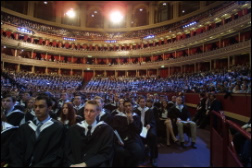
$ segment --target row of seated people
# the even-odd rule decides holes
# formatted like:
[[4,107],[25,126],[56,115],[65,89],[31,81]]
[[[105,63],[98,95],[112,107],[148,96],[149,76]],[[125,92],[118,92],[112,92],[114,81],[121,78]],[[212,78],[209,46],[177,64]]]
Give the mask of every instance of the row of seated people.
[[16,87],[13,88],[17,88],[17,85],[24,88],[25,89],[29,88],[29,90],[33,92],[42,91],[48,91],[59,92],[63,90],[72,90],[73,92],[77,89],[82,86],[82,82],[83,80],[81,76],[72,76],[53,74],[48,75],[44,74],[40,74],[25,72],[19,71],[21,72],[15,72],[6,70],[2,70],[1,75],[1,81],[2,87],[8,88],[12,88],[12,86],[16,86]]
[[237,66],[229,71],[225,70],[213,71],[198,73],[187,74],[185,73],[181,74],[181,73],[171,76],[167,78],[151,77],[114,77],[98,77],[92,78],[92,80],[88,82],[84,89],[85,92],[102,91],[106,92],[115,91],[124,92],[122,91],[129,92],[180,92],[180,91],[188,93],[193,92],[197,92],[195,93],[214,91],[218,93],[251,93],[251,75],[250,68],[246,66]]
[[[161,115],[161,113],[153,109],[153,102],[150,98],[147,102],[151,103],[151,107],[146,107],[146,97],[140,97],[137,105],[130,100],[121,98],[111,102],[107,107],[115,105],[113,111],[105,110],[103,98],[98,96],[92,95],[91,99],[87,100],[84,105],[82,94],[75,94],[72,103],[67,97],[67,93],[62,93],[62,99],[57,102],[49,93],[41,93],[34,97],[30,97],[29,92],[25,92],[20,102],[16,101],[16,97],[10,94],[3,93],[1,115],[4,122],[2,129],[6,132],[7,136],[1,136],[3,140],[1,145],[3,146],[1,153],[3,157],[1,161],[10,164],[10,166],[57,166],[62,164],[66,166],[79,166],[83,165],[90,166],[136,166],[143,161],[145,151],[144,144],[145,142],[150,150],[150,161],[153,166],[157,166],[156,160],[158,156],[157,137],[157,128],[156,119],[155,115]],[[195,123],[190,120],[190,114],[186,107],[182,104],[182,97],[178,97],[173,107],[166,112],[166,119],[172,120],[177,124],[181,147],[186,148],[184,144],[183,125],[187,123],[191,125],[192,144],[192,148],[196,148],[195,144],[196,138],[196,128]],[[144,136],[140,137],[141,129],[146,129],[148,133]],[[56,103],[60,104],[60,110],[54,108]],[[116,136],[118,139],[114,138],[113,129],[117,131]],[[178,142],[171,129],[174,142]],[[64,149],[64,156],[61,154]],[[164,114],[162,114],[162,119],[164,119]],[[55,120],[60,120],[61,124]],[[114,158],[113,163],[110,161]]]
[[[218,6],[218,7],[209,11],[207,11],[196,16],[191,17],[186,19],[181,22],[176,23],[156,28],[145,30],[134,31],[130,33],[118,32],[120,33],[107,33],[109,32],[103,33],[95,32],[83,31],[69,30],[41,24],[26,20],[13,16],[3,13],[1,15],[1,22],[4,23],[9,23],[13,24],[17,26],[20,26],[37,31],[47,33],[54,35],[56,35],[74,37],[89,39],[123,39],[139,37],[141,38],[146,36],[156,34],[154,35],[166,33],[168,29],[170,31],[174,31],[179,28],[180,28],[187,23],[205,18],[209,16],[209,14],[213,14],[218,11],[221,9],[219,8],[225,8],[221,6]],[[232,4],[233,3],[228,3],[230,4],[225,4],[228,6]]]

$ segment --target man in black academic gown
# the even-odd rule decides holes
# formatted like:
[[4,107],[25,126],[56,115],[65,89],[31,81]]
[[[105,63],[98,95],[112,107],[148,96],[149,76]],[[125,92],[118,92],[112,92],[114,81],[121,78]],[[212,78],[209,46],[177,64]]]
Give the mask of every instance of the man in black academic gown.
[[146,127],[148,131],[146,139],[147,143],[148,147],[149,145],[150,151],[151,159],[150,159],[152,166],[157,167],[157,162],[156,160],[158,156],[157,138],[156,128],[156,124],[155,117],[153,111],[146,106],[146,99],[143,97],[141,97],[139,101],[139,107],[135,109],[135,112],[140,116],[141,120],[143,126]]
[[11,158],[10,167],[45,167],[60,166],[61,161],[63,156],[62,154],[63,152],[62,147],[63,143],[63,125],[59,122],[51,118],[50,117],[49,112],[52,106],[52,103],[49,97],[45,96],[38,96],[35,101],[35,107],[34,105],[35,113],[36,117],[34,121],[29,121],[21,126],[18,130],[14,141],[10,145],[10,153]]
[[83,96],[79,93],[77,93],[74,95],[73,106],[76,111],[77,117],[77,122],[79,122],[85,119],[83,113],[84,109]]
[[125,112],[116,114],[113,118],[113,127],[118,133],[121,140],[121,143],[118,138],[116,142],[116,143],[114,163],[113,166],[116,167],[135,167],[139,165],[142,160],[143,162],[144,154],[144,147],[142,141],[140,137],[140,134],[142,130],[142,124],[140,118],[137,114],[133,112],[132,102],[128,100],[124,100],[124,106]]
[[111,166],[114,154],[114,133],[112,128],[103,121],[97,122],[96,118],[99,114],[101,110],[97,102],[93,100],[86,102],[85,106],[84,111],[85,120],[71,127],[70,128],[66,136],[65,149],[64,147],[65,153],[64,166],[79,167],[107,167]]
[[8,123],[14,126],[19,126],[21,122],[21,121],[24,117],[24,113],[18,109],[16,107],[15,109],[16,98],[13,96],[7,93],[5,94],[3,94],[2,103],[2,107],[4,111],[4,116],[5,114]]
[[99,105],[101,109],[101,111],[99,115],[98,114],[97,119],[98,123],[99,121],[103,121],[108,124],[111,125],[112,119],[111,113],[106,109],[102,107],[104,107],[104,101],[101,97],[97,96],[93,99],[99,104]]

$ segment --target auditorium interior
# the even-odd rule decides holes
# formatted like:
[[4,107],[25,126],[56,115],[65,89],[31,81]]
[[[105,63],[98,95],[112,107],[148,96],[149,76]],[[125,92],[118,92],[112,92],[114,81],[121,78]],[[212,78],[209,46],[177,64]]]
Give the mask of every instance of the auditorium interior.
[[[138,135],[144,146],[144,158],[135,165],[143,167],[251,167],[251,13],[251,1],[1,1],[1,121],[8,123],[8,111],[5,99],[5,94],[15,97],[17,108],[25,115],[33,111],[35,120],[37,113],[34,106],[29,106],[30,99],[36,102],[39,94],[45,94],[53,100],[52,114],[56,116],[55,121],[62,116],[66,102],[71,102],[76,116],[76,123],[85,121],[84,111],[79,112],[75,107],[77,102],[76,97],[81,96],[81,104],[88,106],[91,100],[98,100],[97,95],[104,104],[101,108],[113,118],[106,124],[115,131],[114,120],[119,114],[113,115],[113,111],[119,109],[128,114],[125,106],[127,99],[131,101],[134,114],[139,115],[143,127],[148,129],[147,137],[143,138],[142,133]],[[115,167],[120,165],[115,151],[114,157],[107,162],[97,165],[84,157],[85,167],[93,165]],[[12,156],[10,149],[10,154],[6,160],[1,159],[1,166],[17,166],[11,159],[18,154]],[[188,119],[182,122],[182,128],[178,123],[181,119],[179,111],[184,114],[180,107],[185,109],[189,112]],[[6,150],[9,144],[1,139],[1,158],[6,155]],[[33,166],[49,167],[53,165],[36,164],[35,154],[29,162]],[[146,124],[146,118],[149,110],[153,116],[153,124]],[[25,129],[24,125],[29,123],[24,117],[16,127]],[[16,143],[14,132],[11,140],[10,147]],[[139,109],[149,108],[144,112],[137,113]],[[1,125],[1,134],[6,131]],[[175,123],[171,118],[177,115]],[[155,149],[158,156],[152,156]],[[127,122],[137,122],[135,118]],[[146,105],[140,105],[143,99]],[[73,130],[71,125],[67,133]],[[182,105],[178,103],[181,97]],[[154,137],[150,136],[152,129]],[[119,130],[119,137],[123,136]],[[181,133],[184,138],[181,142]],[[174,131],[175,139],[171,133]],[[27,93],[29,98],[24,98]],[[67,98],[61,98],[65,94]],[[123,102],[121,108],[121,98]]]

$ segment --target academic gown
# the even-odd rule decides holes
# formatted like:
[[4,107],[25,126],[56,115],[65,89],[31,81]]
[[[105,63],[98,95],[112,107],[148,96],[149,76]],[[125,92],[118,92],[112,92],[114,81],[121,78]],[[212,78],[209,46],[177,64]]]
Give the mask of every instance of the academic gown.
[[29,121],[21,126],[18,130],[14,141],[10,144],[11,160],[10,166],[13,167],[30,167],[28,166],[37,167],[51,167],[60,166],[62,159],[63,155],[63,151],[62,147],[64,139],[63,134],[63,125],[59,122],[53,119],[50,119],[40,127],[40,135],[36,140],[36,133],[37,125],[33,121]]
[[3,166],[2,163],[7,164],[5,163],[9,163],[10,159],[9,146],[10,142],[13,140],[13,136],[14,138],[18,128],[18,126],[14,126],[9,124],[5,122],[2,122],[2,128],[3,130],[1,132],[1,167]]
[[114,145],[113,147],[114,136],[113,129],[103,121],[99,122],[96,126],[93,133],[92,133],[90,138],[89,138],[85,135],[85,131],[86,129],[83,123],[84,121],[80,122],[82,123],[78,123],[69,128],[66,137],[64,152],[65,159],[64,160],[64,166],[68,167],[73,164],[78,164],[84,162],[87,164],[87,167],[107,167],[111,166],[111,162],[113,158],[114,154]]
[[139,162],[141,162],[144,156],[144,146],[140,137],[140,134],[142,130],[142,124],[139,117],[136,113],[133,113],[133,117],[134,121],[133,122],[129,124],[127,118],[126,114],[122,113],[119,113],[113,117],[113,123],[112,125],[114,130],[118,130],[117,131],[121,138],[125,146],[121,146],[116,143],[116,153],[115,155],[113,167],[126,167],[134,167],[138,166]]
[[14,126],[19,126],[21,121],[24,117],[24,113],[18,109],[14,109],[14,110],[7,114],[6,117],[8,123]]
[[100,122],[98,121],[103,121],[109,125],[111,126],[113,117],[112,116],[109,112],[105,110],[105,114],[100,117],[101,116],[97,116],[97,121]]

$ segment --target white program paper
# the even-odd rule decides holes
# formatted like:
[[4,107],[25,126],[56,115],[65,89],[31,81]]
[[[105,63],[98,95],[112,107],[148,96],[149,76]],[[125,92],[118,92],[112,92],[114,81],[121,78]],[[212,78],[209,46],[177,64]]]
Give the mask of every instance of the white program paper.
[[144,128],[143,126],[142,131],[140,135],[141,137],[146,138],[147,136],[148,130],[145,126]]

